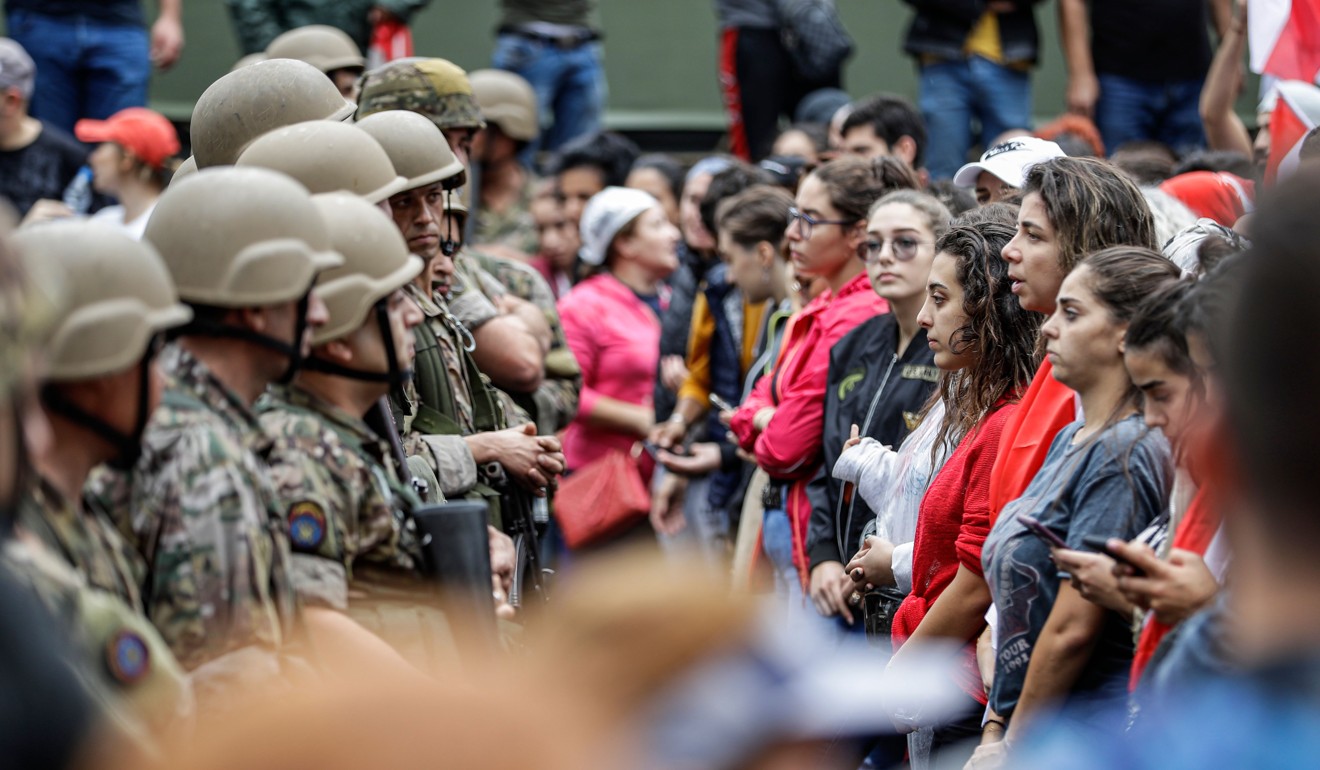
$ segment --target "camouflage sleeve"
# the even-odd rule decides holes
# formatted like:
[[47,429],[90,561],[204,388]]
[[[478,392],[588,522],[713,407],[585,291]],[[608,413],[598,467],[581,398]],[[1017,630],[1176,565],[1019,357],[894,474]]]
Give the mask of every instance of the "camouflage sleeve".
[[286,419],[278,412],[262,415],[263,428],[274,438],[274,446],[268,458],[271,482],[275,490],[277,508],[288,523],[291,551],[292,583],[299,597],[307,604],[326,606],[342,611],[347,609],[349,554],[346,541],[355,529],[356,509],[351,507],[350,485],[355,469],[345,467],[346,463],[321,441],[312,426],[298,419]]
[[226,0],[233,27],[244,55],[264,51],[271,41],[285,30],[273,11],[274,4],[266,0]]
[[478,481],[476,464],[471,452],[461,435],[431,435],[423,434],[413,431],[403,441],[405,452],[411,457],[421,457],[434,471],[444,498],[453,499],[461,497],[472,489]]
[[473,271],[469,265],[459,269],[448,304],[450,310],[470,331],[474,331],[483,324],[499,315],[499,311],[493,301],[504,294],[502,287],[493,297],[489,292],[490,288],[479,274]]
[[190,430],[186,424],[149,433],[135,494],[136,529],[145,545],[149,576],[143,595],[147,613],[181,664],[189,670],[228,652],[253,644],[278,649],[284,633],[273,590],[276,544],[270,532],[270,515],[255,465],[231,439],[202,425]]

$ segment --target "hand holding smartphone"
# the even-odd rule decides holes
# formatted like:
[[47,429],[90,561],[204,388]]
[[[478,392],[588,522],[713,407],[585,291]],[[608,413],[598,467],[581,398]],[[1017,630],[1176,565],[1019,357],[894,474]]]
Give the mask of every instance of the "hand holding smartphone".
[[708,399],[711,405],[715,406],[719,411],[736,411],[736,407],[718,395],[713,392],[709,394]]
[[1135,576],[1145,576],[1145,571],[1133,563],[1122,553],[1109,547],[1108,541],[1112,538],[1092,535],[1084,538],[1083,542],[1086,547],[1106,555],[1118,562],[1130,568]]

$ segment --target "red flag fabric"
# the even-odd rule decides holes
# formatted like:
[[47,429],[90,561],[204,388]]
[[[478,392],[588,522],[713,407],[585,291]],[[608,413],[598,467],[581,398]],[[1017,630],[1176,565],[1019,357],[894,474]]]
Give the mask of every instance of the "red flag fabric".
[[1320,123],[1320,89],[1308,83],[1299,81],[1285,81],[1278,85],[1278,100],[1270,120],[1270,151],[1265,174],[1265,184],[1273,184],[1282,170],[1286,176],[1296,164],[1301,142],[1309,131]]
[[1312,83],[1320,71],[1320,0],[1291,0],[1288,18],[1280,31],[1266,60],[1262,71],[1285,80],[1298,80]]
[[369,68],[374,68],[393,60],[413,56],[413,38],[408,25],[396,19],[388,19],[374,25],[367,55]]

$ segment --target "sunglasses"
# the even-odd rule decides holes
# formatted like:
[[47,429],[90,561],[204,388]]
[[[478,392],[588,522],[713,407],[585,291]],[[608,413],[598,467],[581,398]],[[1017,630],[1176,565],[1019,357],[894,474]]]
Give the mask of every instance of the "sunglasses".
[[[924,242],[911,236],[899,236],[888,241],[891,247],[891,251],[895,259],[902,262],[906,262],[913,259]],[[874,264],[878,262],[886,241],[882,239],[868,239],[859,246],[859,256],[866,264]]]

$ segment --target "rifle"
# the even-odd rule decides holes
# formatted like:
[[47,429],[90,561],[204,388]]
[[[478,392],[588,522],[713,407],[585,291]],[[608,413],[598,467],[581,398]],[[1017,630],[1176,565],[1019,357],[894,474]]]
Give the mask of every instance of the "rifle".
[[[406,512],[416,528],[425,573],[439,586],[450,589],[449,598],[465,608],[493,643],[498,640],[491,581],[490,544],[487,529],[487,506],[482,502],[456,501],[422,506]],[[382,397],[366,419],[369,426],[388,441],[402,481],[411,485],[424,502],[429,495],[428,484],[411,473],[387,397]]]

